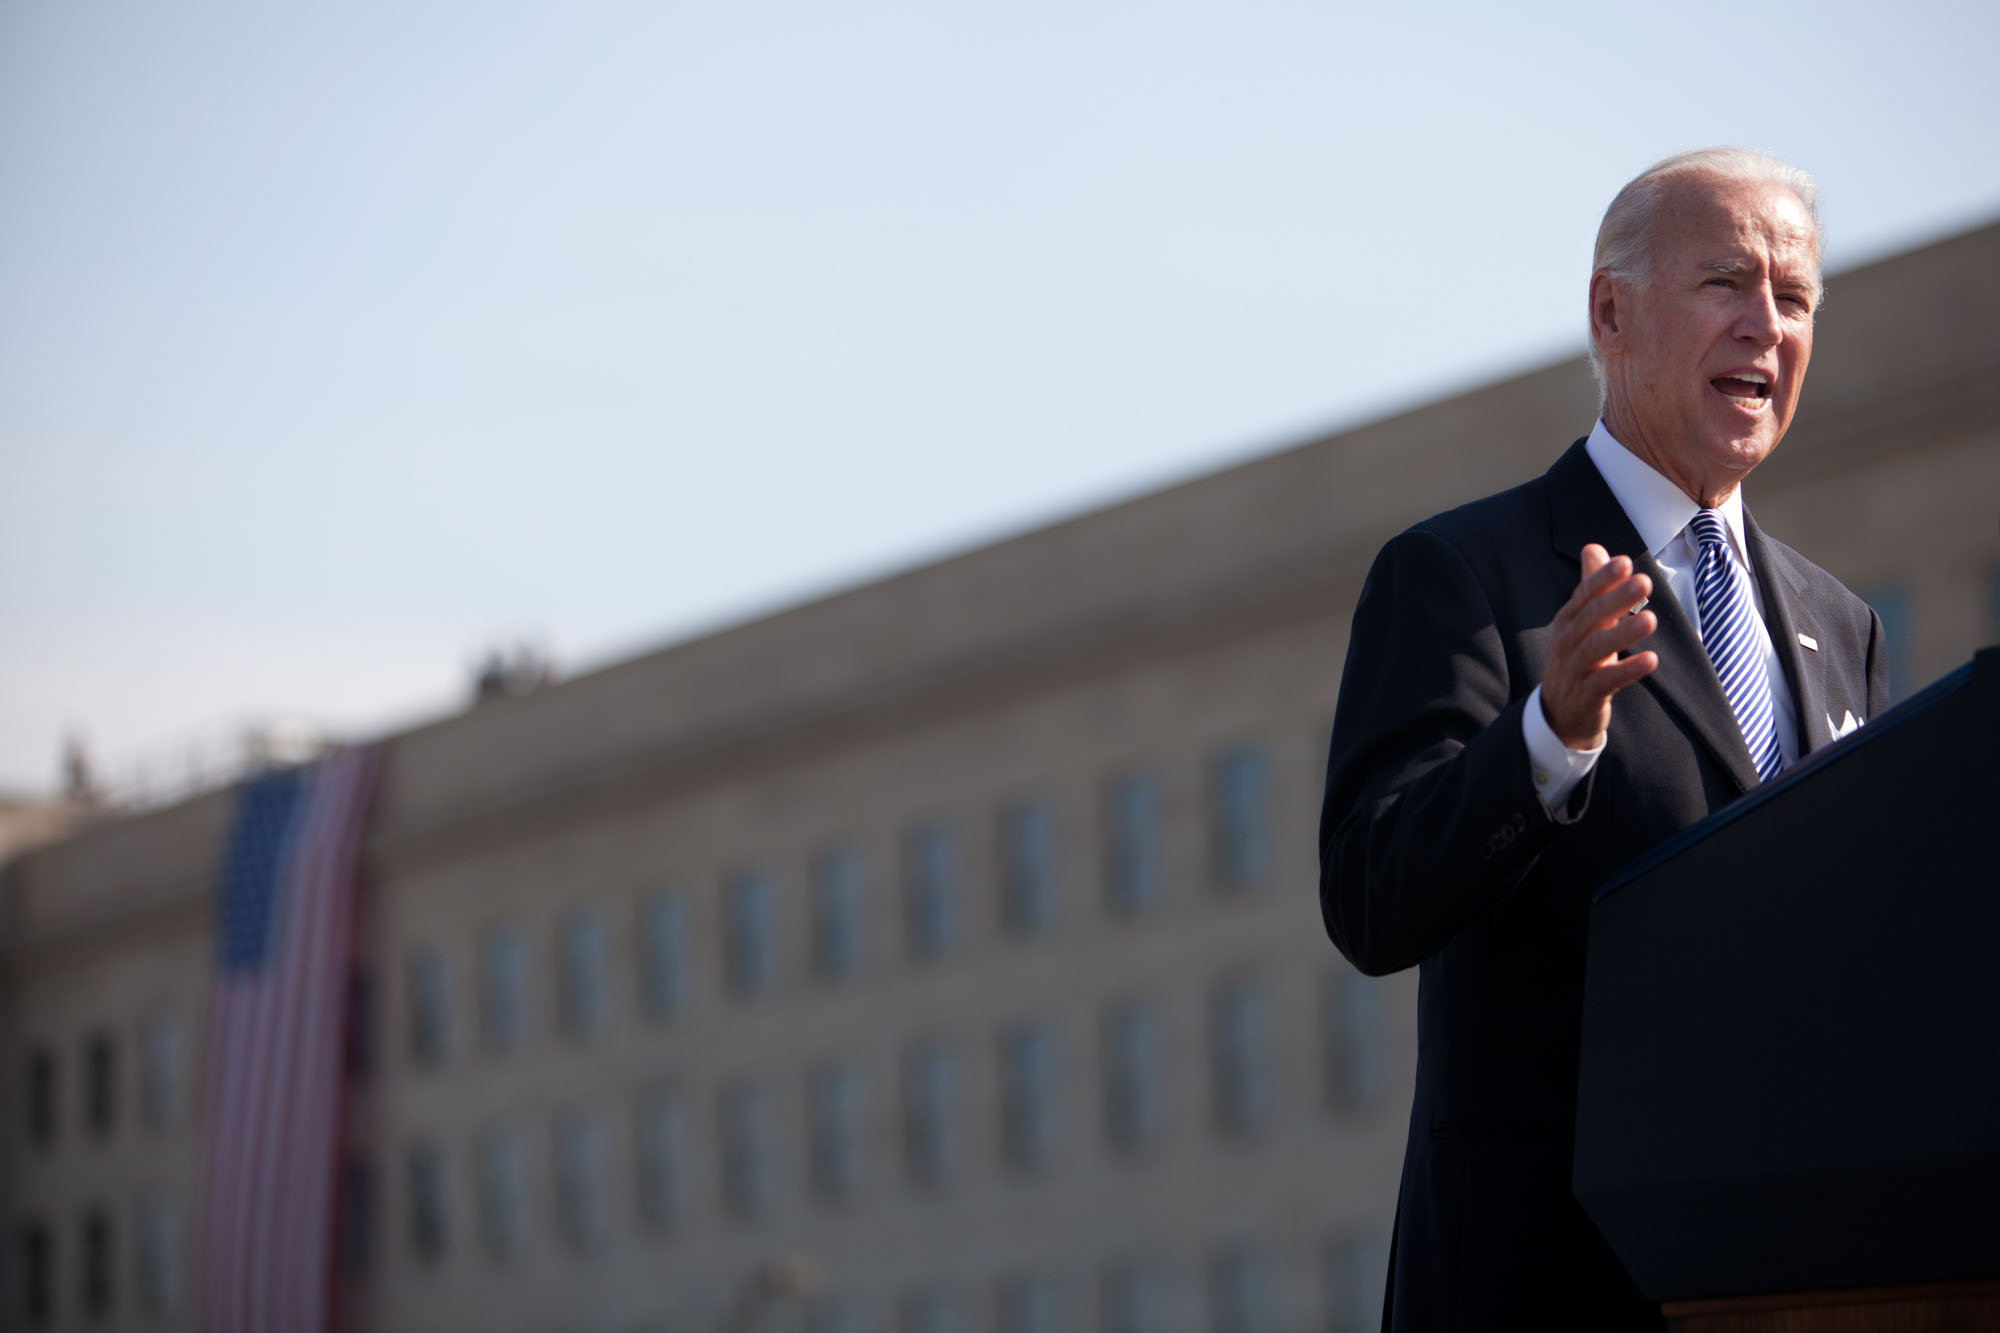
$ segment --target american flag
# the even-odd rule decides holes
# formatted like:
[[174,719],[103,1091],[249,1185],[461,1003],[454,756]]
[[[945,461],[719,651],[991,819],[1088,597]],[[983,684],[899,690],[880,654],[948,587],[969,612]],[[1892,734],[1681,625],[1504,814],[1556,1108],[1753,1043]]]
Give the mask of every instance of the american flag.
[[217,891],[216,954],[207,1018],[203,1080],[199,1315],[204,1333],[325,1333],[331,1323],[336,1167],[341,1132],[343,1048],[359,847],[378,758],[377,746],[336,750],[309,768],[274,772],[247,781],[239,791]]

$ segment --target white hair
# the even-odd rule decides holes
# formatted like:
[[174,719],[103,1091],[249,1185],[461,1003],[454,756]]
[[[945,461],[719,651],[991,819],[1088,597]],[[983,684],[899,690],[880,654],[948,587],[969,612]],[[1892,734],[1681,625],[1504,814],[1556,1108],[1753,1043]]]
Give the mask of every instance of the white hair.
[[[1800,201],[1812,222],[1815,269],[1815,307],[1824,291],[1817,269],[1823,250],[1823,230],[1817,207],[1818,187],[1809,173],[1761,151],[1724,146],[1679,153],[1652,165],[1625,185],[1609,205],[1598,230],[1593,259],[1592,278],[1601,273],[1625,283],[1643,282],[1651,277],[1653,223],[1671,184],[1690,177],[1769,183],[1788,190]],[[1589,360],[1602,402],[1606,387],[1604,360],[1593,335],[1588,341]]]

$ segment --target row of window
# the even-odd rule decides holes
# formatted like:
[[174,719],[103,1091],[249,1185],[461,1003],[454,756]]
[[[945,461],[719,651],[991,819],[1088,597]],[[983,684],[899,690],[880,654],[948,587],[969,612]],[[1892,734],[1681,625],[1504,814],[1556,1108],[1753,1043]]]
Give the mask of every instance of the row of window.
[[[1213,877],[1223,889],[1246,889],[1264,878],[1269,858],[1269,763],[1262,747],[1240,743],[1218,752],[1210,766],[1208,805]],[[935,818],[913,824],[902,843],[900,927],[911,959],[936,961],[954,950],[961,937],[960,845],[955,825]],[[1057,919],[1057,831],[1055,811],[1044,801],[1022,797],[1003,806],[998,818],[999,921],[1008,933],[1027,938],[1049,931]],[[1104,903],[1116,915],[1135,915],[1155,906],[1160,890],[1159,783],[1149,772],[1128,769],[1106,782],[1104,802]],[[811,969],[825,982],[851,976],[864,962],[864,866],[852,848],[835,845],[815,855],[806,875]],[[778,893],[765,870],[743,865],[721,877],[718,933],[724,986],[738,998],[755,997],[775,983]],[[560,917],[554,929],[554,1021],[560,1032],[581,1037],[596,1032],[605,1014],[607,931],[601,911],[576,907]],[[521,927],[503,924],[489,929],[479,940],[475,990],[479,1042],[489,1052],[511,1051],[527,1038],[531,947]],[[636,926],[639,1002],[655,1019],[671,1016],[685,999],[689,930],[683,893],[665,889],[642,901]],[[406,956],[407,1048],[416,1065],[438,1066],[450,1053],[451,981],[445,955],[435,946],[419,945]]]
[[[1179,1273],[1157,1257],[1124,1254],[1101,1264],[1096,1275],[1097,1326],[1105,1333],[1157,1333],[1192,1322],[1175,1313],[1205,1296],[1208,1327],[1216,1333],[1274,1333],[1274,1264],[1258,1246],[1235,1239],[1214,1247],[1200,1275]],[[1371,1237],[1343,1230],[1324,1247],[1324,1327],[1331,1333],[1357,1333],[1373,1327],[1379,1316],[1384,1258],[1381,1246]],[[1074,1305],[1089,1300],[1089,1292],[1045,1269],[1004,1273],[993,1285],[994,1322],[1001,1333],[1060,1333],[1080,1326]],[[181,1223],[171,1207],[142,1205],[137,1218],[137,1311],[148,1319],[166,1320],[183,1307]],[[117,1313],[117,1248],[111,1215],[101,1207],[86,1210],[76,1230],[75,1288],[79,1311],[94,1322]],[[56,1234],[45,1223],[31,1220],[19,1230],[20,1317],[25,1328],[47,1328],[57,1322],[60,1259]],[[901,1333],[953,1333],[966,1325],[969,1303],[958,1290],[920,1285],[896,1301],[893,1326]],[[862,1327],[854,1302],[823,1294],[810,1300],[804,1326],[813,1333],[856,1333]],[[505,1228],[515,1223],[488,1217],[482,1228]],[[521,1245],[518,1229],[507,1243]]]
[[[178,1127],[183,1103],[184,1035],[178,1019],[157,1015],[140,1026],[138,1044],[138,1123],[148,1131],[163,1133]],[[79,1056],[81,1128],[90,1140],[108,1140],[115,1134],[120,1114],[120,1045],[112,1031],[98,1030],[85,1035]],[[36,1044],[27,1052],[23,1083],[27,1140],[38,1149],[56,1144],[63,1121],[63,1063],[54,1047]]]
[[[686,1092],[650,1090],[635,1107],[632,1189],[637,1217],[648,1229],[665,1232],[686,1225],[701,1187],[696,1164],[715,1164],[721,1210],[738,1221],[756,1222],[777,1205],[782,1154],[774,1089],[761,1080],[727,1082],[715,1093],[715,1143],[697,1146]],[[1269,986],[1256,977],[1231,977],[1212,988],[1208,1008],[1208,1113],[1216,1132],[1243,1140],[1260,1135],[1273,1120],[1273,1040]],[[1141,1155],[1161,1139],[1165,1124],[1162,1023],[1154,1006],[1143,1000],[1118,1000],[1102,1010],[1099,1131],[1112,1152]],[[950,1184],[964,1169],[963,1045],[921,1038],[902,1052],[895,1095],[902,1171],[912,1186],[930,1190]],[[998,1077],[998,1158],[1010,1171],[1034,1173],[1050,1167],[1060,1147],[1059,1035],[1049,1023],[1023,1022],[1001,1030],[994,1045]],[[866,1185],[870,1090],[856,1066],[831,1060],[806,1073],[803,1184],[822,1204],[853,1201]],[[1321,1013],[1325,1101],[1337,1113],[1373,1109],[1387,1093],[1386,1036],[1379,985],[1338,963],[1327,969]],[[549,1141],[554,1233],[577,1251],[594,1249],[607,1236],[607,1152],[602,1118],[577,1111],[556,1118]],[[516,1124],[491,1127],[472,1145],[472,1182],[478,1240],[490,1259],[504,1262],[521,1254],[529,1232],[529,1135]],[[408,1148],[402,1166],[409,1249],[425,1264],[442,1260],[452,1243],[449,1158],[436,1142],[421,1141]],[[349,1181],[350,1253],[363,1264],[371,1247],[375,1187],[364,1163],[355,1163]]]
[[[1225,887],[1247,887],[1262,878],[1267,858],[1268,761],[1262,748],[1246,744],[1224,748],[1210,764],[1209,803],[1215,879]],[[1156,903],[1159,890],[1159,785],[1153,774],[1135,769],[1115,774],[1104,786],[1104,901],[1122,916],[1143,913]],[[1032,937],[1056,922],[1056,819],[1047,803],[1025,798],[1008,803],[999,816],[1001,922],[1013,934]],[[913,826],[905,838],[903,920],[912,956],[931,960],[949,953],[959,939],[959,849],[953,825],[932,819]],[[812,969],[827,982],[849,976],[864,962],[864,872],[858,854],[837,845],[823,850],[810,866],[808,898]],[[752,996],[770,987],[775,975],[776,893],[768,875],[741,867],[723,878],[720,938],[724,983],[736,996]],[[607,931],[602,913],[581,907],[564,915],[555,928],[555,1022],[565,1034],[588,1037],[606,1014]],[[485,1050],[504,1053],[527,1040],[531,965],[528,938],[517,926],[491,928],[479,943],[477,990],[478,1036]],[[648,1014],[662,1019],[680,1008],[686,985],[688,932],[683,894],[663,890],[643,900],[638,923],[640,1002]],[[139,1122],[150,1131],[177,1127],[184,1099],[185,1040],[177,1020],[151,1019],[138,1033]],[[442,951],[421,945],[407,957],[407,1048],[418,1065],[442,1064],[451,1042],[450,980]],[[86,1035],[81,1054],[81,1121],[87,1138],[109,1140],[120,1115],[120,1047],[112,1032]],[[30,1050],[24,1079],[28,1142],[42,1149],[56,1143],[64,1115],[62,1061],[51,1046]],[[357,1073],[371,1062],[372,990],[364,971],[356,976],[349,1059]]]
[[[1254,1135],[1271,1114],[1269,990],[1256,978],[1240,977],[1215,986],[1210,999],[1211,1103],[1213,1123],[1227,1134]],[[1159,1092],[1162,1037],[1157,1012],[1143,1000],[1123,1000],[1108,1007],[1103,1015],[1101,1080],[1104,1136],[1117,1149],[1140,1150],[1158,1138],[1163,1121]],[[1385,1083],[1385,1036],[1378,988],[1354,971],[1336,963],[1327,974],[1323,1019],[1329,1104],[1345,1110],[1365,1109],[1381,1097]],[[1054,1150],[1055,1036],[1045,1024],[1025,1024],[1004,1033],[999,1045],[1003,1158],[1012,1165],[1032,1169]],[[949,1177],[958,1152],[954,1110],[961,1055],[949,1043],[920,1042],[904,1057],[902,1103],[907,1169],[913,1180],[938,1184]],[[829,1200],[848,1196],[859,1182],[858,1148],[862,1093],[858,1073],[830,1064],[813,1075],[809,1088],[812,1178],[815,1191]],[[726,1199],[737,1214],[756,1215],[769,1193],[765,1093],[744,1084],[725,1093],[722,1117]],[[182,1042],[178,1022],[156,1018],[142,1030],[142,1119],[151,1126],[170,1125],[178,1116]],[[663,1221],[677,1211],[663,1202],[681,1191],[665,1184],[677,1152],[679,1110],[671,1099],[643,1119],[657,1165],[641,1172],[644,1214]],[[94,1135],[107,1134],[116,1115],[116,1046],[101,1033],[85,1042],[87,1124]],[[558,1161],[573,1164],[557,1174],[579,1202],[569,1213],[584,1219],[595,1213],[594,1131],[585,1125],[559,1135]],[[55,1056],[44,1048],[30,1053],[27,1091],[31,1137],[42,1145],[54,1141],[57,1126]],[[519,1174],[519,1149],[499,1143],[488,1176],[502,1182]],[[587,1236],[589,1225],[564,1228]]]
[[[141,1203],[134,1218],[137,1311],[156,1320],[176,1314],[183,1305],[183,1257],[180,1213],[172,1206],[158,1200]],[[74,1232],[75,1256],[73,1260],[76,1308],[94,1322],[106,1319],[117,1311],[119,1254],[112,1212],[102,1206],[86,1208]],[[16,1249],[20,1319],[27,1328],[51,1327],[60,1311],[58,1274],[64,1257],[56,1232],[43,1221],[29,1220],[19,1227]]]
[[[1075,1281],[1048,1269],[1027,1269],[1004,1273],[990,1285],[993,1326],[1001,1333],[1066,1333],[1089,1325],[1087,1307],[1095,1295],[1096,1327],[1103,1333],[1163,1333],[1167,1329],[1205,1328],[1211,1333],[1276,1333],[1281,1323],[1278,1296],[1281,1268],[1260,1246],[1240,1238],[1215,1244],[1198,1271],[1185,1272],[1154,1256],[1125,1254],[1099,1264],[1093,1280]],[[1343,1229],[1334,1233],[1323,1247],[1317,1327],[1329,1333],[1362,1333],[1379,1325],[1386,1254],[1375,1237]],[[943,1287],[919,1286],[898,1297],[886,1325],[899,1333],[958,1333],[972,1323],[975,1297]],[[853,1302],[831,1295],[809,1301],[803,1325],[809,1333],[856,1333],[865,1325]]]

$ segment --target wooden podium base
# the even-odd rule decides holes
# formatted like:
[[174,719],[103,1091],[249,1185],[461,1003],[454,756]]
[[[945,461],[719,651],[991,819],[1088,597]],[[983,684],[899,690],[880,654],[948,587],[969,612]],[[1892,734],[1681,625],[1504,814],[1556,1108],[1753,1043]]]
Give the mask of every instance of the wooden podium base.
[[1981,1281],[1806,1292],[1665,1303],[1661,1311],[1672,1333],[2000,1333],[2000,1282]]

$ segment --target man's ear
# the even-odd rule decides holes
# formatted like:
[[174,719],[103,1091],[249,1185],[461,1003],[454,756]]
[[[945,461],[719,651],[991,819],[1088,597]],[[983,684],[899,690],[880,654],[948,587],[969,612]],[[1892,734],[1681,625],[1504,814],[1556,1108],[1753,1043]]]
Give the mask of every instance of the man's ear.
[[1589,288],[1590,335],[1602,355],[1614,355],[1625,350],[1621,321],[1620,293],[1615,279],[1608,273],[1601,271],[1592,275]]

